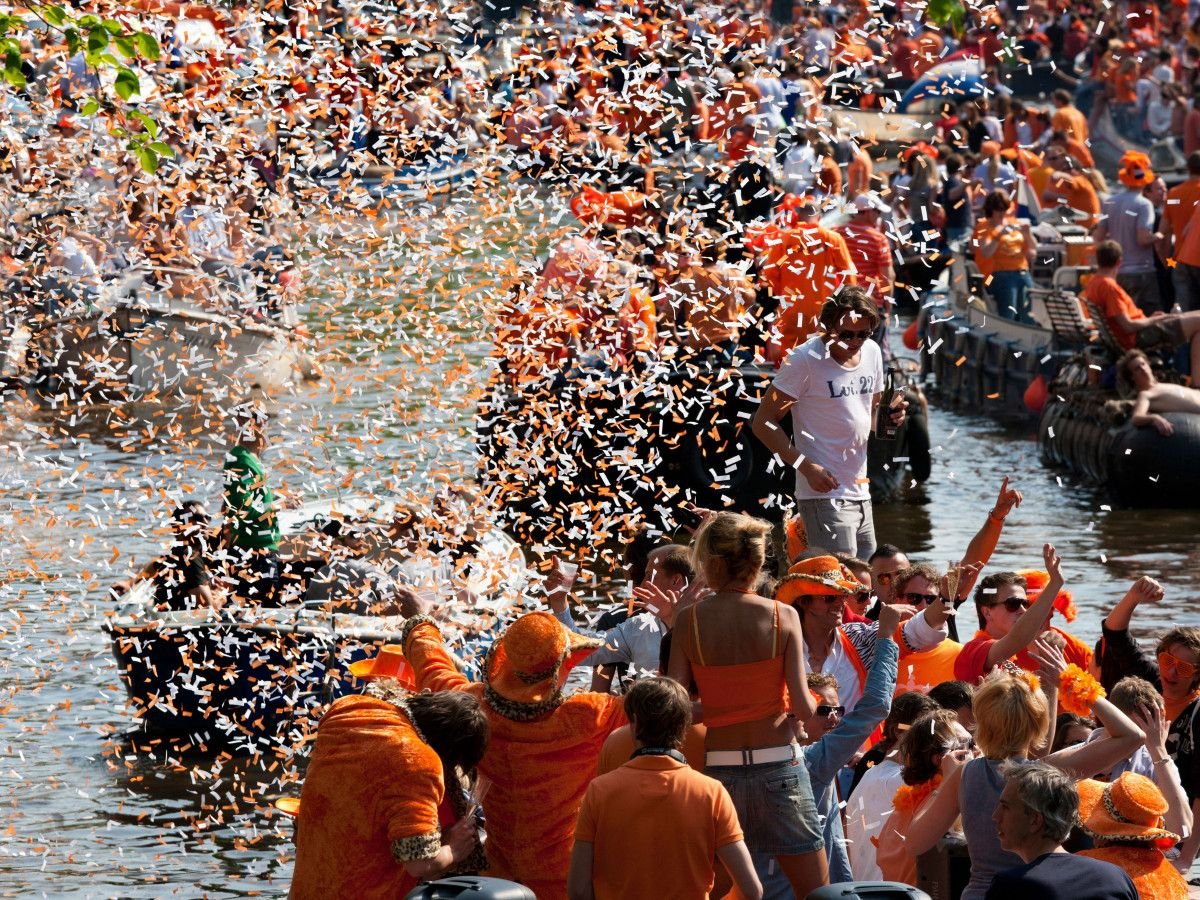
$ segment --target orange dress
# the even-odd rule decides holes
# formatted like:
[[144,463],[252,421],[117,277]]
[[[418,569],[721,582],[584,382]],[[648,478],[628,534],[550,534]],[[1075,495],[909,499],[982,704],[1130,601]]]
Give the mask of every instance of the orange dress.
[[466,690],[480,697],[492,730],[488,747],[478,769],[492,783],[484,802],[488,833],[487,852],[490,875],[517,881],[532,889],[540,900],[566,900],[566,881],[577,815],[586,789],[596,772],[600,751],[609,733],[627,722],[620,697],[589,692],[575,694],[548,708],[536,718],[524,720],[523,711],[508,710],[508,703],[481,683],[468,681],[445,648],[435,626],[425,623],[414,626],[405,643],[405,654],[417,677],[417,690]]
[[335,897],[388,898],[405,896],[417,883],[392,854],[398,849],[411,862],[431,858],[440,850],[439,804],[445,795],[441,758],[419,737],[407,715],[397,705],[369,696],[354,696],[337,699],[321,720],[311,761],[303,785],[295,835],[296,857],[290,897],[300,900]]

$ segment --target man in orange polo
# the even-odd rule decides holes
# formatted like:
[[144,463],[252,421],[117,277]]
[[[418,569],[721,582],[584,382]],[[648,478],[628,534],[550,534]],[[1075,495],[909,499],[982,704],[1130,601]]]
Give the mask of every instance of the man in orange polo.
[[[1182,258],[1184,253],[1184,233],[1200,202],[1200,150],[1188,155],[1188,179],[1168,191],[1163,213],[1173,239],[1175,265],[1171,274],[1177,301],[1184,310],[1200,310],[1200,254],[1196,254],[1196,247],[1187,247],[1187,259]],[[1200,235],[1193,235],[1193,245],[1200,244]]]
[[1091,181],[1079,168],[1072,156],[1059,146],[1052,145],[1046,150],[1045,161],[1051,170],[1040,199],[1050,205],[1062,203],[1078,214],[1087,215],[1087,219],[1081,219],[1080,224],[1089,229],[1096,225],[1101,211],[1101,202]]

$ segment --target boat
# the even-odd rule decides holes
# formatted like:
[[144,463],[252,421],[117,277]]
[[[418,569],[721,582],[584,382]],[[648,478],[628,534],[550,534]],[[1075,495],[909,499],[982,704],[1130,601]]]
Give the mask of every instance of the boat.
[[336,174],[326,174],[318,181],[323,187],[344,197],[345,201],[355,205],[362,201],[363,193],[369,201],[426,201],[449,196],[464,183],[478,176],[478,162],[472,154],[463,152],[444,156],[431,155],[423,160],[402,166],[370,165],[357,172],[352,169]]
[[[348,671],[351,663],[373,655],[381,645],[400,641],[403,617],[329,613],[323,604],[295,602],[279,608],[224,607],[220,610],[164,611],[155,608],[152,582],[142,580],[122,600],[112,616],[103,623],[135,719],[128,736],[135,741],[163,740],[203,752],[254,753],[295,746],[311,734],[328,702],[363,688]],[[518,544],[497,528],[477,532],[473,554],[454,563],[447,554],[417,553],[402,565],[400,575],[414,590],[448,613],[443,626],[451,645],[461,646],[477,632],[496,625],[509,608],[517,605],[527,582],[524,557]],[[370,517],[387,522],[396,508],[390,503],[359,498],[315,503],[279,514],[285,542],[280,552],[295,563],[330,516]],[[472,599],[470,607],[461,603],[464,589]]]
[[22,321],[10,321],[4,344],[3,374],[9,384],[25,384],[44,399],[65,402],[137,400],[150,396],[199,394],[222,388],[241,393],[256,389],[271,392],[320,375],[307,351],[292,308],[280,309],[276,318],[259,310],[253,284],[236,285],[202,272],[164,267],[131,271],[108,283],[94,296],[67,296],[62,305],[42,301],[43,312]]
[[1043,388],[1051,382],[1060,367],[1082,349],[1098,341],[1094,326],[1081,307],[1078,295],[1081,280],[1089,269],[1090,239],[1083,228],[1062,222],[1057,211],[1050,211],[1047,219],[1034,228],[1038,251],[1031,273],[1037,287],[1030,292],[1032,324],[1001,318],[993,300],[986,292],[983,279],[961,250],[954,250],[950,264],[934,288],[925,295],[917,319],[923,383],[932,398],[949,407],[990,416],[1013,424],[1034,424],[1042,408],[1026,397],[1040,377]]
[[[1175,429],[1168,438],[1152,427],[1136,427],[1129,421],[1134,402],[1101,385],[1088,357],[1081,356],[1065,367],[1050,387],[1049,398],[1038,424],[1038,441],[1043,462],[1048,466],[1067,469],[1085,483],[1105,489],[1118,506],[1152,508],[1200,508],[1200,470],[1195,463],[1200,457],[1200,413],[1162,413]],[[1164,379],[1172,376],[1160,370]]]
[[[734,363],[713,354],[677,364],[656,364],[639,371],[609,371],[576,367],[550,378],[519,382],[498,366],[477,417],[476,432],[480,453],[480,482],[507,530],[529,543],[576,546],[592,541],[592,528],[615,540],[631,520],[668,533],[679,530],[674,511],[684,500],[707,509],[732,509],[778,522],[793,503],[795,476],[751,432],[751,421],[762,397],[777,373],[773,366]],[[930,475],[928,421],[924,398],[914,381],[905,380],[910,416],[893,442],[870,442],[869,473],[872,496],[881,503],[896,497],[912,482],[924,482]],[[790,432],[790,417],[782,425]]]

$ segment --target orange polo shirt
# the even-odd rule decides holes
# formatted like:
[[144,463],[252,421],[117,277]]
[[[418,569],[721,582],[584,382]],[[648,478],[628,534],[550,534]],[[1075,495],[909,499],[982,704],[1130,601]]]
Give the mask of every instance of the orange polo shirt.
[[1110,277],[1097,275],[1090,278],[1084,288],[1083,295],[1087,303],[1095,307],[1104,317],[1113,336],[1123,349],[1133,349],[1136,345],[1136,334],[1124,330],[1117,322],[1117,316],[1123,314],[1131,320],[1144,319],[1145,315],[1132,299],[1116,281]]
[[695,900],[706,897],[714,884],[714,859],[718,849],[744,839],[731,798],[721,783],[666,755],[655,755],[634,758],[614,771],[597,778],[589,785],[580,808],[574,840],[593,844],[592,880],[595,900],[621,900],[651,896],[665,900]]
[[772,229],[761,237],[763,265],[760,270],[773,295],[784,299],[775,325],[780,358],[789,350],[803,342],[817,330],[816,319],[822,306],[843,284],[856,284],[855,270],[845,241],[840,234],[817,224],[803,224],[791,229]]
[[1200,177],[1192,177],[1168,191],[1163,211],[1163,215],[1170,227],[1175,242],[1177,258],[1184,229],[1190,220],[1200,200]]

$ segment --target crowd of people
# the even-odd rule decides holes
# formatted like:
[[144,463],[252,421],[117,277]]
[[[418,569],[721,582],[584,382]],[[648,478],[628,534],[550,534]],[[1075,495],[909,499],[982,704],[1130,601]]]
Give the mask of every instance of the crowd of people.
[[[1124,897],[1184,898],[1197,844],[1193,822],[1200,805],[1200,629],[1181,625],[1159,634],[1152,653],[1129,635],[1139,607],[1165,602],[1157,582],[1140,577],[1110,609],[1094,645],[1049,622],[1074,615],[1055,548],[1045,546],[1041,570],[980,574],[990,540],[1019,496],[1006,487],[1009,506],[993,513],[959,566],[944,574],[888,544],[863,561],[809,547],[776,578],[770,524],[736,513],[707,513],[689,546],[663,543],[631,562],[643,611],[601,633],[582,633],[570,613],[569,579],[559,574],[546,582],[548,610],[527,612],[500,633],[477,681],[468,681],[443,643],[437,621],[424,615],[408,619],[400,643],[357,670],[370,681],[366,696],[337,700],[320,726],[301,800],[293,897],[384,889],[402,894],[420,879],[479,870],[527,885],[540,898],[675,896],[805,896],[823,884],[882,879],[918,886],[926,853],[964,842],[971,873],[963,897]],[[379,741],[377,770],[389,788],[369,805],[333,787],[353,780],[362,753]],[[950,624],[974,607],[980,629],[961,645],[949,636]],[[574,666],[597,667],[591,690],[563,690]],[[437,750],[452,737],[471,744],[470,758]],[[445,719],[424,719],[424,703],[446,703]],[[396,658],[412,666],[408,685],[396,680]],[[391,849],[391,874],[381,882],[380,860]],[[460,867],[483,847],[487,862]]]
[[[522,883],[541,899],[806,895],[824,885],[879,878],[919,886],[929,854],[965,845],[968,897],[1183,898],[1200,841],[1200,628],[1171,627],[1147,650],[1129,634],[1141,605],[1166,602],[1157,582],[1140,577],[1105,616],[1101,635],[1070,635],[1072,609],[1059,554],[1047,543],[1038,568],[1018,573],[986,569],[1020,496],[1007,482],[948,573],[876,540],[865,467],[871,435],[902,423],[909,411],[901,394],[883,404],[898,299],[957,257],[979,273],[995,314],[1030,324],[1039,207],[1057,207],[1094,237],[1096,270],[1082,289],[1083,309],[1125,355],[1113,360],[1137,395],[1133,423],[1171,433],[1165,412],[1200,410],[1197,391],[1165,378],[1146,353],[1187,348],[1193,372],[1200,368],[1200,20],[1187,5],[1148,2],[959,6],[942,22],[925,5],[854,2],[781,10],[776,18],[741,3],[645,3],[560,5],[523,15],[494,42],[472,34],[472,53],[413,67],[404,41],[354,41],[333,4],[275,19],[238,7],[218,29],[225,50],[190,62],[182,42],[152,68],[161,93],[143,108],[162,119],[162,168],[150,174],[122,155],[121,140],[81,110],[97,84],[87,66],[60,80],[53,41],[32,42],[24,98],[38,126],[5,124],[0,152],[5,206],[34,213],[7,217],[0,262],[32,309],[55,314],[131,262],[220,273],[256,263],[286,282],[275,225],[331,202],[330,181],[350,196],[355,180],[482,147],[490,163],[564,193],[579,227],[523,272],[497,317],[504,376],[516,386],[579,368],[632,373],[657,364],[753,363],[778,369],[750,425],[756,438],[796,476],[796,517],[779,541],[770,524],[738,513],[704,511],[691,543],[653,545],[630,569],[642,610],[598,631],[582,628],[563,573],[546,583],[546,606],[506,623],[471,681],[426,608],[360,559],[359,536],[336,522],[326,533],[333,548],[305,576],[316,600],[353,585],[346,610],[406,617],[402,638],[354,670],[369,688],[330,706],[316,735],[297,822],[293,897],[403,895],[420,881],[479,871]],[[288,603],[277,506],[263,464],[264,418],[249,408],[225,457],[224,531],[217,535],[199,502],[177,510],[171,552],[146,570],[161,609]],[[888,117],[902,91],[942,63],[978,60],[978,90],[948,98],[920,135],[883,160],[851,112]],[[1131,142],[1106,179],[1090,141],[1106,115]],[[1158,141],[1186,155],[1187,175],[1170,190],[1147,151]],[[1044,101],[1017,97],[1017,71],[1043,65],[1053,83]],[[589,691],[564,687],[576,666],[593,668]],[[407,29],[428,38],[434,12],[408,17]],[[471,24],[456,8],[448,26],[460,41]],[[974,608],[978,631],[959,630]],[[386,539],[402,546],[403,522]]]

